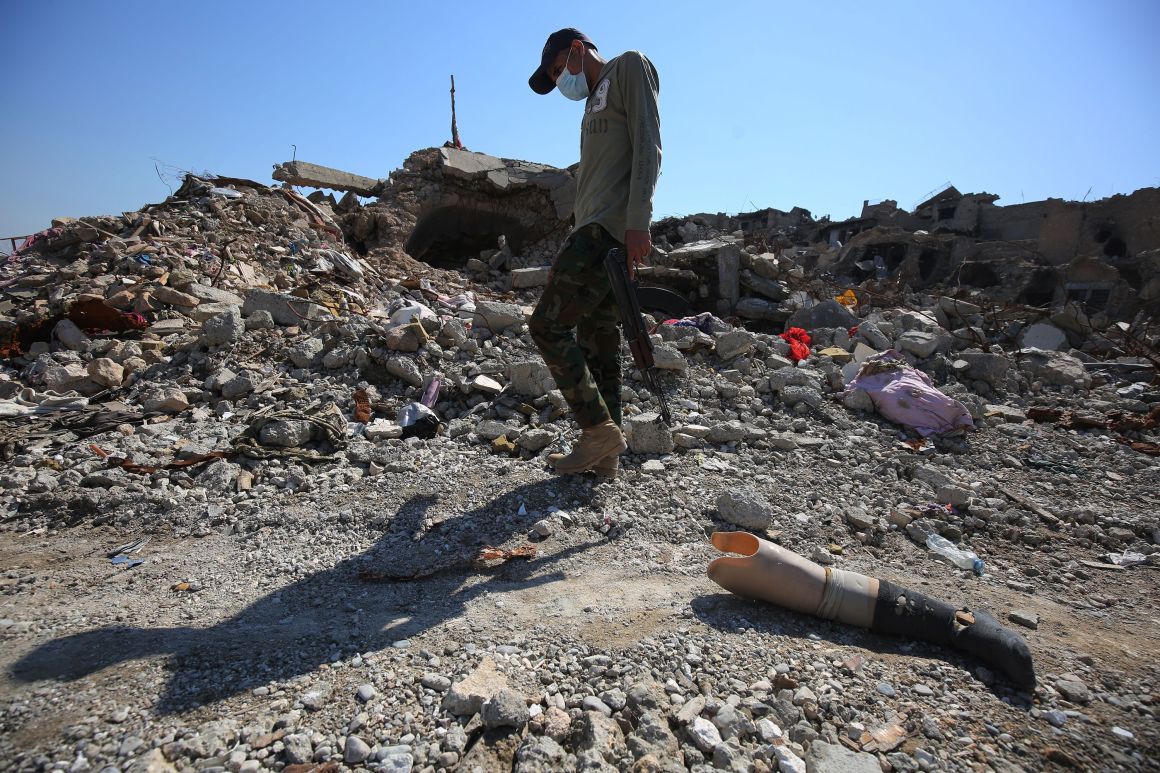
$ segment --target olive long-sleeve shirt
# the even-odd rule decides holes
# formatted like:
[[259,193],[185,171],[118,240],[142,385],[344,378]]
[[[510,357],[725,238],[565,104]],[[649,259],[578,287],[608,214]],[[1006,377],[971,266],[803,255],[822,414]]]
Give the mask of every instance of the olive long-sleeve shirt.
[[626,230],[648,230],[652,215],[652,202],[661,162],[661,146],[658,102],[659,82],[655,66],[639,51],[628,51],[608,61],[604,66],[586,102],[581,134],[581,157],[577,177],[577,193],[574,211],[576,228],[595,223],[602,225],[616,240],[624,242]]

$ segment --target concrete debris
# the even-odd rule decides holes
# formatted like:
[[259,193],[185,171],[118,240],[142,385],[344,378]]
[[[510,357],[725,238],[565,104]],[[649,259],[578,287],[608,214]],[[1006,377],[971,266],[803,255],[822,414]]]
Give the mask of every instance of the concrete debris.
[[481,711],[484,705],[502,692],[507,689],[507,679],[498,670],[495,662],[488,657],[470,674],[463,679],[451,685],[442,700],[443,708],[455,715],[470,716]]
[[306,186],[354,193],[363,196],[374,196],[380,193],[386,181],[366,177],[306,162],[292,161],[274,166],[273,179],[297,186]]
[[520,729],[528,722],[529,714],[527,706],[522,695],[515,691],[508,688],[504,688],[483,703],[481,714],[484,726],[488,728],[505,728],[515,730]]
[[481,301],[475,305],[475,324],[482,326],[493,332],[500,333],[507,329],[522,324],[525,316],[521,308],[517,304],[485,301]]
[[[625,355],[620,403],[628,446],[615,478],[550,475],[545,457],[576,442],[567,407],[525,324],[568,226],[575,181],[571,171],[451,148],[425,148],[383,180],[293,161],[276,178],[349,192],[342,199],[239,179],[190,175],[168,200],[119,215],[57,220],[0,265],[0,530],[8,534],[0,584],[12,599],[0,622],[10,694],[0,705],[0,755],[18,770],[365,769],[920,770],[987,765],[1026,769],[1065,759],[1080,768],[1145,769],[1157,744],[1147,643],[1160,637],[1150,571],[1160,564],[1160,393],[1156,386],[1159,246],[1146,226],[1154,189],[1094,203],[1045,202],[999,208],[991,196],[944,191],[909,213],[882,201],[851,221],[816,220],[804,209],[666,219],[652,229],[659,253],[641,274],[642,296],[673,426],[652,412],[657,400]],[[903,648],[883,659],[874,642],[716,595],[702,581],[706,536],[724,522],[757,531],[819,562],[977,600],[964,584],[985,583],[987,602],[1032,632],[1037,659],[1059,664],[1030,697],[939,647]],[[981,580],[936,561],[925,543],[931,534],[978,552],[989,570]],[[914,378],[891,396],[896,412],[855,379],[883,363]],[[101,556],[110,545],[153,536],[133,573]],[[811,342],[793,351],[779,333],[802,326]],[[948,421],[929,424],[934,399],[954,410]],[[132,682],[135,700],[108,687]]]
[[773,510],[762,494],[754,489],[748,488],[740,488],[730,491],[725,491],[718,497],[717,506],[719,514],[725,521],[748,530],[760,531],[769,527],[773,517]]
[[550,272],[550,267],[537,267],[533,268],[516,269],[511,271],[512,289],[524,289],[543,286],[547,284]]
[[673,432],[663,422],[659,414],[654,412],[646,412],[626,418],[624,425],[624,431],[629,448],[633,453],[642,454],[667,454],[674,450]]

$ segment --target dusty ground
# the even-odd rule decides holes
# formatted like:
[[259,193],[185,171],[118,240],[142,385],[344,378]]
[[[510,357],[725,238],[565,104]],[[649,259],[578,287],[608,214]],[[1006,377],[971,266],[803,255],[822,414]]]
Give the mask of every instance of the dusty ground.
[[[886,764],[941,769],[1021,768],[1146,769],[1154,766],[1160,737],[1155,721],[1160,623],[1153,565],[1113,571],[1079,564],[1108,552],[1042,523],[1029,528],[1044,540],[965,539],[987,560],[987,574],[977,579],[941,563],[894,530],[876,547],[859,544],[836,508],[885,487],[859,483],[859,476],[901,453],[886,426],[851,446],[822,431],[808,430],[828,442],[786,453],[689,453],[667,458],[661,473],[643,474],[634,460],[616,483],[550,477],[542,466],[449,447],[442,438],[414,445],[432,472],[365,478],[326,502],[301,494],[263,502],[246,517],[198,539],[142,519],[133,530],[83,526],[30,530],[14,520],[0,550],[3,581],[0,705],[0,753],[14,769],[165,765],[147,752],[157,746],[180,768],[238,767],[280,725],[312,737],[315,757],[340,759],[352,721],[372,744],[411,746],[415,767],[447,767],[445,730],[456,722],[439,710],[438,693],[416,685],[432,671],[456,680],[490,654],[530,703],[559,691],[568,709],[610,688],[648,682],[667,690],[675,714],[689,698],[761,697],[761,681],[777,677],[776,689],[811,688],[818,704],[802,703],[815,737],[843,736],[848,722],[900,722],[908,735]],[[731,597],[704,577],[713,552],[705,534],[729,525],[713,519],[716,493],[744,481],[762,491],[780,511],[770,536],[796,551],[833,541],[844,547],[840,565],[993,613],[1003,621],[1014,608],[1038,614],[1038,630],[1016,627],[1030,644],[1040,685],[1033,694],[1017,692],[977,663],[936,647],[882,637]],[[1081,449],[1079,476],[984,464],[1016,452],[1026,438],[988,426],[971,439],[968,451],[932,460],[1055,508],[1064,501],[1148,516],[1160,504],[1155,466],[1109,477],[1100,470],[1100,438],[1035,426],[1037,449]],[[555,526],[533,559],[480,568],[467,561],[481,545],[514,547],[527,543],[531,526],[547,515]],[[488,735],[458,751],[452,767],[509,767],[515,743]],[[125,541],[148,534],[141,567],[112,566],[105,553]],[[1069,703],[1052,687],[1064,673],[1076,674],[1091,691],[1090,703]],[[198,755],[189,740],[216,733],[224,740]],[[267,744],[263,764],[282,768],[278,740]],[[683,740],[686,766],[712,760]],[[363,706],[354,693],[363,683],[375,685],[378,696]],[[877,459],[838,458],[843,448],[871,452]],[[1063,711],[1062,729],[1045,719],[1050,710]],[[213,725],[223,717],[237,722],[231,731]],[[322,691],[323,701],[302,700],[309,691]]]

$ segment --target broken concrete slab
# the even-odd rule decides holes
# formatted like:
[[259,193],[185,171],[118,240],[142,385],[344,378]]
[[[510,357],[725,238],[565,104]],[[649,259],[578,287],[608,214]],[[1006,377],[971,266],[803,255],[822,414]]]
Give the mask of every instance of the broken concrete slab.
[[508,369],[508,377],[512,390],[517,394],[532,397],[540,397],[556,387],[546,364],[539,360],[526,360],[514,363]]
[[505,159],[466,150],[445,147],[439,149],[441,163],[444,174],[466,180],[484,179],[500,193],[531,186],[545,189],[549,194],[558,217],[565,219],[571,215],[575,197],[575,181],[569,171],[541,164],[511,159]]
[[996,417],[1005,422],[1016,423],[1021,423],[1027,419],[1027,415],[1025,411],[1019,408],[1002,404],[985,404],[984,409],[986,417]]
[[442,161],[444,172],[451,175],[469,178],[490,172],[504,170],[506,165],[500,158],[481,153],[452,148],[440,148],[440,154]]
[[302,161],[295,160],[274,166],[273,179],[290,184],[350,192],[363,196],[374,196],[378,195],[386,181],[353,174],[348,172]]
[[1078,389],[1088,389],[1091,385],[1092,377],[1080,360],[1061,352],[1050,352],[1037,349],[1024,349],[1017,353],[1020,367],[1031,376],[1047,384],[1074,387]]
[[185,292],[200,300],[203,304],[212,303],[228,304],[240,307],[244,302],[243,298],[234,293],[215,287],[197,283],[192,283],[181,289]]
[[197,322],[204,323],[210,319],[223,313],[227,313],[233,310],[237,310],[240,306],[229,303],[203,303],[198,306],[190,309],[185,313],[189,318]]
[[668,252],[666,263],[673,264],[679,264],[704,259],[715,255],[718,251],[735,245],[734,240],[712,239],[684,244],[679,247]]
[[465,716],[470,716],[480,711],[484,703],[496,695],[507,686],[507,678],[498,668],[494,658],[486,656],[477,668],[459,681],[453,684],[443,698],[443,708],[453,714]]
[[392,328],[384,335],[384,344],[390,351],[409,352],[417,352],[430,338],[420,322],[412,322]]
[[963,351],[958,356],[958,360],[967,363],[965,372],[968,377],[984,382],[994,387],[1002,386],[1005,382],[1012,362],[1001,354],[988,353],[976,351]]
[[842,328],[847,329],[858,325],[860,321],[846,307],[834,300],[827,300],[810,307],[800,309],[791,314],[785,325],[786,330],[796,326],[808,331],[819,328]]
[[246,296],[242,311],[244,316],[248,316],[260,310],[267,311],[277,324],[285,326],[297,325],[304,320],[322,320],[331,316],[325,308],[308,300],[284,293],[277,293],[259,289],[252,289]]
[[1046,322],[1039,322],[1026,327],[1019,335],[1018,342],[1022,349],[1037,349],[1045,351],[1066,351],[1070,346],[1067,336],[1064,332],[1054,325]]
[[775,301],[784,301],[791,295],[788,286],[783,282],[767,278],[749,270],[743,270],[740,275],[740,281],[742,286],[765,297]]
[[473,390],[494,396],[504,392],[504,387],[498,381],[486,375],[480,374],[470,381],[470,386]]
[[741,254],[740,247],[734,243],[723,247],[717,251],[718,281],[718,293],[721,300],[727,307],[729,314],[734,311],[740,298],[740,273]]
[[777,321],[785,318],[786,312],[777,303],[762,298],[750,297],[743,297],[737,301],[735,310],[737,315],[745,319]]
[[754,346],[754,337],[748,330],[735,330],[717,335],[715,345],[718,356],[724,361],[732,360],[739,356],[749,353]]
[[658,343],[653,345],[655,367],[664,370],[670,370],[678,372],[685,372],[688,368],[688,362],[685,357],[676,347],[669,343]]
[[53,365],[45,370],[43,378],[46,387],[56,392],[62,392],[76,388],[84,382],[89,380],[89,372],[85,366],[76,363],[67,365]]
[[523,289],[547,285],[551,270],[551,266],[543,266],[541,267],[515,269],[511,271],[512,289]]
[[931,333],[919,330],[911,330],[900,335],[896,342],[898,348],[912,354],[921,359],[929,357],[939,348],[939,337]]
[[811,743],[805,761],[806,773],[880,773],[879,761],[873,754],[852,751],[840,745],[819,741]]
[[624,421],[624,431],[629,448],[633,453],[642,454],[662,454],[671,453],[675,447],[672,432],[661,420],[660,415],[654,412],[646,412],[631,417],[627,417]]
[[476,302],[474,322],[476,326],[482,325],[494,332],[501,332],[505,329],[512,326],[522,324],[524,320],[524,314],[519,305],[509,303],[485,301]]
[[857,342],[853,351],[853,357],[855,362],[860,364],[869,357],[879,352],[875,349],[861,342]]

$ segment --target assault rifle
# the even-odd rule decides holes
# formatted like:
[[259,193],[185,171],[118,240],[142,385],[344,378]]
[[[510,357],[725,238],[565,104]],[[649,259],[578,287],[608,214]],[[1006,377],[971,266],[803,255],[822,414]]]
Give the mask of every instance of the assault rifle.
[[618,248],[608,250],[604,260],[626,337],[636,365],[649,389],[656,397],[659,404],[661,416],[665,424],[671,426],[672,422],[664,394],[661,389],[657,376],[651,339],[643,319],[634,285],[630,283],[627,271],[627,260],[625,250]]

